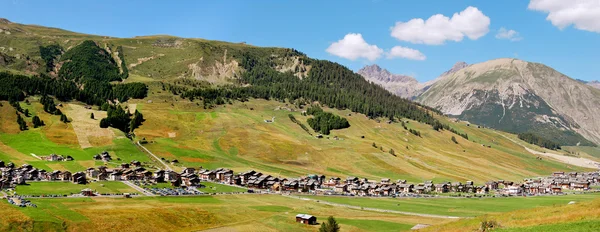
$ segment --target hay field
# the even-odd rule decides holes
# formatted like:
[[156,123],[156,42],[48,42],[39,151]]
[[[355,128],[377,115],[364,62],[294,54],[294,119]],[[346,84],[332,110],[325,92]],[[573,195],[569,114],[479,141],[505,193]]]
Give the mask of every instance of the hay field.
[[[112,129],[99,127],[100,118],[101,119],[106,117],[106,111],[87,109],[82,105],[72,103],[67,105],[65,112],[71,119],[73,128],[77,136],[77,140],[81,148],[83,149],[96,146],[110,145],[116,136]],[[91,114],[94,114],[95,119],[91,119]]]
[[597,231],[600,226],[600,200],[596,200],[583,202],[578,201],[574,204],[569,205],[565,204],[559,204],[531,209],[520,210],[499,214],[482,216],[472,219],[465,219],[424,229],[423,231],[446,231],[450,232],[469,231],[477,231],[480,227],[482,221],[487,220],[494,221],[500,224],[500,228],[493,231],[521,231],[534,232],[591,231]]
[[0,230],[17,229],[31,230],[36,225],[44,224],[46,230],[70,231],[189,231],[211,229],[215,231],[318,231],[318,226],[309,226],[295,223],[295,215],[299,213],[307,213],[317,216],[319,223],[332,215],[339,218],[343,231],[370,231],[377,228],[366,228],[356,224],[357,220],[374,224],[384,221],[386,226],[395,225],[400,230],[419,223],[436,224],[452,221],[444,219],[438,219],[363,211],[330,206],[274,195],[253,195],[239,194],[233,195],[194,197],[146,198],[142,197],[130,199],[120,198],[84,198],[62,199],[36,199],[32,200],[39,208],[19,208],[9,205],[4,201],[0,202],[0,217],[7,217],[7,220],[0,220]]
[[390,198],[339,197],[311,196],[307,198],[341,204],[363,207],[393,210],[406,212],[432,214],[446,216],[469,217],[527,209],[546,206],[561,205],[565,205],[572,201],[585,203],[600,198],[600,194],[583,194],[556,196],[516,197],[492,198],[400,198],[396,199]]

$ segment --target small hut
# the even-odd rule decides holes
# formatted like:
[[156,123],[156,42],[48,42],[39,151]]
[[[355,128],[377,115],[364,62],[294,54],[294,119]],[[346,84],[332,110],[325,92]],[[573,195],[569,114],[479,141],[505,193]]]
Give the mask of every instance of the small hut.
[[317,224],[317,218],[314,216],[306,214],[299,214],[297,215],[296,216],[296,222],[309,225],[313,225]]

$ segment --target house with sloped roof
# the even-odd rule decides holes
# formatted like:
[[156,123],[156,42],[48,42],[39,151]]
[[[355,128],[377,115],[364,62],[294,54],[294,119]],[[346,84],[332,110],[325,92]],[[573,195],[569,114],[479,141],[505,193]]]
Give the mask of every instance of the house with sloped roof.
[[296,217],[296,222],[309,225],[316,225],[317,223],[317,218],[314,216],[307,214],[297,214]]

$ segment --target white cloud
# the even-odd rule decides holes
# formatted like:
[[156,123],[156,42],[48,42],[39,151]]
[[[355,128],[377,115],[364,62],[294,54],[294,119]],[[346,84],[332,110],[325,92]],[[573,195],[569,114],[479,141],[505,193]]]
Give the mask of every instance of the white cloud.
[[399,46],[394,46],[387,55],[388,60],[389,59],[398,58],[396,57],[414,60],[419,60],[421,61],[426,59],[426,57],[424,54],[417,50],[405,47]]
[[555,26],[561,29],[563,29],[571,25],[578,29],[587,31],[600,33],[600,0],[531,0],[528,7],[531,10],[539,11],[548,13],[547,20],[551,22]]
[[509,30],[503,27],[499,29],[499,30],[495,37],[498,39],[504,39],[512,41],[519,41],[523,39],[517,31],[513,30]]
[[433,15],[429,19],[425,20],[418,18],[414,18],[407,22],[397,22],[391,29],[391,36],[399,40],[418,44],[439,45],[443,44],[447,41],[453,41],[457,42],[462,41],[465,36],[472,40],[476,40],[485,35],[489,32],[490,18],[482,13],[479,9],[470,6],[461,12],[455,14],[450,18],[440,14]]
[[355,33],[350,33],[345,35],[343,39],[333,43],[325,51],[336,56],[352,60],[355,60],[359,58],[364,58],[370,61],[373,61],[379,58],[384,53],[383,50],[375,45],[371,45],[366,42],[363,38],[361,34]]

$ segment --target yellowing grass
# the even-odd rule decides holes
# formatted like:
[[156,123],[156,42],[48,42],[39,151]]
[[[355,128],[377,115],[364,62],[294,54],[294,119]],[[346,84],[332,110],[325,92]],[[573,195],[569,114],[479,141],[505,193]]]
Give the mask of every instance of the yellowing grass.
[[[474,219],[466,219],[453,222],[428,228],[422,231],[474,231],[479,228],[482,220],[492,220],[498,222],[502,228],[521,228],[544,225],[575,222],[579,221],[600,220],[600,200],[595,200],[591,202],[581,202],[571,205],[561,205],[524,210],[514,211],[497,215],[489,215],[478,217]],[[577,228],[570,228],[577,232]]]
[[[254,169],[267,173],[288,176],[322,173],[328,176],[357,176],[375,179],[383,178],[404,179],[415,182],[431,179],[436,181],[457,180],[473,180],[480,183],[485,181],[502,179],[519,180],[525,177],[544,176],[558,170],[583,170],[552,161],[539,160],[520,146],[501,136],[495,131],[455,123],[451,124],[460,130],[469,133],[471,142],[457,136],[460,144],[454,144],[450,139],[454,134],[447,131],[438,132],[426,125],[409,120],[408,127],[421,131],[423,137],[419,138],[409,133],[401,127],[400,123],[388,124],[384,120],[380,123],[349,111],[329,110],[348,119],[352,127],[333,131],[329,138],[315,139],[290,120],[287,115],[292,114],[305,125],[307,117],[300,115],[300,111],[275,110],[279,107],[296,107],[273,101],[257,100],[243,103],[235,102],[231,105],[218,106],[213,109],[204,109],[193,102],[186,100],[147,103],[146,99],[142,101],[134,101],[147,120],[137,131],[137,136],[156,141],[147,145],[148,149],[165,158],[183,161],[182,166],[229,167],[239,171]],[[275,123],[265,123],[264,119],[275,117]],[[384,149],[372,148],[373,142]],[[397,156],[388,153],[393,148]],[[492,148],[481,146],[489,144]],[[334,136],[341,138],[335,141]]]
[[[61,225],[73,231],[190,231],[210,229],[214,231],[235,229],[255,231],[316,231],[319,226],[307,226],[295,222],[295,215],[299,213],[307,213],[317,216],[320,223],[330,216],[347,219],[349,224],[340,223],[342,227],[356,228],[350,231],[366,231],[351,226],[355,220],[372,221],[384,221],[406,225],[413,225],[418,223],[435,224],[451,221],[446,219],[437,219],[355,210],[331,206],[274,195],[252,195],[240,194],[209,197],[173,197],[137,198],[127,199],[123,198],[63,199],[32,199],[39,208],[18,208],[7,205],[0,211],[10,215],[0,215],[0,219],[9,216],[16,218],[22,218],[29,223],[44,221],[51,223],[47,227]],[[0,220],[0,225],[14,225]]]

